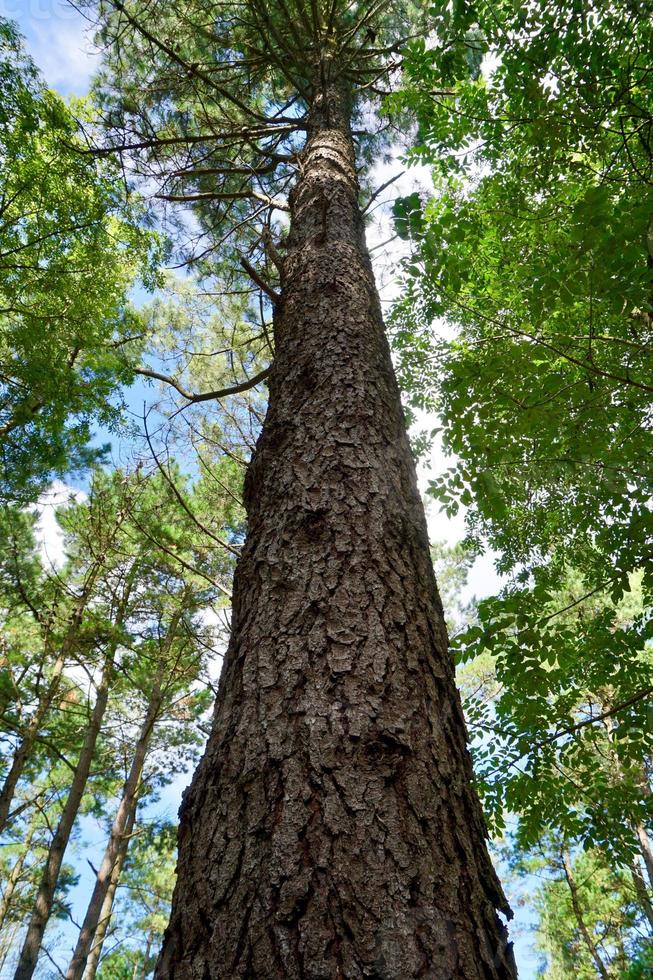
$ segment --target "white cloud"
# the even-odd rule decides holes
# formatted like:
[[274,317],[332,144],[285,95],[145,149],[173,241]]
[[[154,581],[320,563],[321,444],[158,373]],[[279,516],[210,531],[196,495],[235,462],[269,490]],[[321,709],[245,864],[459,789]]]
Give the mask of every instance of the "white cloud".
[[67,485],[57,479],[40,497],[33,509],[39,514],[35,527],[35,533],[45,567],[61,568],[65,560],[63,532],[56,519],[56,509],[70,502],[80,502],[86,499],[86,494]]
[[48,86],[57,89],[62,95],[84,95],[88,90],[90,78],[98,66],[99,53],[92,40],[92,27],[83,15],[70,4],[61,0],[0,0],[0,14],[17,22],[26,39],[28,50],[44,77]]

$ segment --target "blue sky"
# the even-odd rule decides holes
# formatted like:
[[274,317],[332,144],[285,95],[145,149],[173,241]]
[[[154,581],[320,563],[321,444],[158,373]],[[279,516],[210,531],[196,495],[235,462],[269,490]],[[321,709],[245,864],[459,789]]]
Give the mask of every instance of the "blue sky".
[[[0,0],[0,14],[17,22],[26,39],[29,51],[50,86],[66,96],[80,96],[87,92],[91,77],[99,62],[98,55],[94,49],[88,23],[76,9],[62,0]],[[522,980],[535,980],[537,959],[532,949],[532,912],[514,897],[513,902],[515,917],[511,929]],[[471,590],[479,596],[495,592],[498,582],[490,557],[477,562],[470,579]],[[448,521],[444,515],[434,512],[430,515],[429,526],[433,538],[455,541],[463,535],[462,520]],[[75,918],[82,918],[92,877],[85,860],[77,863],[82,876],[73,897]],[[128,394],[128,407],[136,414],[141,413],[144,400],[150,400],[152,391],[145,383],[138,383]],[[183,787],[177,782],[163,792],[162,805],[168,815],[173,816]],[[98,830],[89,825],[83,830],[102,847]],[[75,937],[68,930],[64,930],[66,944]],[[538,883],[534,880],[525,884],[526,892],[530,883],[535,888]],[[431,466],[437,466],[438,458],[431,461]],[[115,447],[117,455],[121,447]]]
[[98,62],[98,53],[93,49],[92,38],[85,35],[87,23],[80,13],[70,4],[56,0],[0,0],[0,14],[17,22],[27,41],[30,52],[49,85],[64,95],[83,95],[87,92],[89,80]]

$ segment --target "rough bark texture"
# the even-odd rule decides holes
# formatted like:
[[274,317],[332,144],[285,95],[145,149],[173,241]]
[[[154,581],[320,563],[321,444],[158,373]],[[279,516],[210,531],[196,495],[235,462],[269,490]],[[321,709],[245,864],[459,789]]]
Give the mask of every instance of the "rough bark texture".
[[512,951],[495,910],[506,906],[486,850],[483,819],[474,793],[463,719],[429,552],[425,522],[357,201],[358,192],[345,96],[332,89],[314,105],[300,178],[291,198],[291,227],[275,324],[276,352],[267,417],[245,485],[250,529],[235,581],[232,638],[221,680],[212,737],[182,808],[178,881],[171,919],[156,972],[158,980],[333,978],[514,978]]

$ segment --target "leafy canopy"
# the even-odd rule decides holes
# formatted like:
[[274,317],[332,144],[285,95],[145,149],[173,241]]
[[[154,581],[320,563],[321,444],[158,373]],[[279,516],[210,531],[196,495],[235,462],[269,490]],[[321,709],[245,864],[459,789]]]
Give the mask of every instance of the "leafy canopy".
[[[119,416],[113,397],[119,385],[131,379],[132,351],[138,352],[139,323],[128,305],[128,292],[138,278],[152,286],[159,249],[156,238],[142,227],[138,204],[126,205],[116,166],[107,161],[98,162],[88,151],[81,126],[70,107],[44,87],[11,22],[0,19],[0,78],[3,94],[0,110],[0,417],[0,463],[3,500],[24,501],[33,498],[51,476],[88,464],[98,452],[87,447],[93,421],[115,426]],[[84,106],[75,107],[84,116]]]
[[480,2],[434,3],[435,34],[409,44],[404,64],[404,89],[388,98],[389,112],[414,111],[418,123],[410,159],[431,166],[435,189],[429,201],[416,194],[395,204],[396,230],[412,247],[404,266],[405,292],[394,312],[392,328],[401,382],[412,404],[438,407],[445,450],[454,457],[451,468],[434,478],[429,490],[450,513],[466,506],[469,542],[478,549],[488,540],[509,580],[501,595],[480,603],[477,621],[457,641],[460,658],[494,663],[495,698],[487,701],[487,686],[469,707],[470,724],[486,734],[477,750],[477,771],[488,814],[500,829],[507,809],[519,815],[522,844],[531,845],[550,826],[589,847],[600,843],[616,862],[629,862],[636,847],[635,825],[651,827],[653,816],[646,775],[653,741],[651,718],[651,601],[653,597],[653,472],[651,349],[653,338],[653,90],[649,81],[653,28],[646,4],[540,1],[526,5]]

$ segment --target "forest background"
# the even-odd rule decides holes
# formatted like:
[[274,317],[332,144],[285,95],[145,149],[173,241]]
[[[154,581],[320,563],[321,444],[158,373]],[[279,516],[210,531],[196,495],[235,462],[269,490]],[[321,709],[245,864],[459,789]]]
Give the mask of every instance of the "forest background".
[[[583,970],[589,952],[589,976],[604,975],[595,960],[601,961],[602,943],[609,968],[615,946],[646,936],[647,930],[628,890],[631,884],[613,870],[619,863],[602,861],[600,845],[595,855],[589,848],[586,857],[578,850],[579,828],[570,826],[571,856],[556,838],[537,843],[537,833],[526,835],[526,843],[505,845],[497,850],[497,858],[515,875],[506,885],[516,913],[511,932],[522,977],[535,977],[546,952],[550,978],[567,976],[565,964],[556,966],[556,959],[584,944],[571,898],[560,893],[561,881],[567,890],[571,871],[565,867],[566,857],[574,865],[586,894],[581,896],[592,938],[580,956]],[[67,4],[6,4],[0,13],[17,21],[27,40],[29,50],[49,85],[65,96],[85,95],[97,61],[89,39],[84,35],[85,19]],[[451,600],[450,616],[456,630],[467,622],[472,630],[481,628],[468,607],[469,599],[495,595],[501,584],[491,552],[469,557],[454,547],[463,534],[464,497],[462,508],[442,513],[432,504],[429,529],[433,540],[450,546],[436,546],[436,563],[440,568],[444,595]],[[63,918],[56,923],[49,942],[52,957],[65,966],[66,956],[56,950],[74,944],[76,928],[65,920],[69,908],[73,921],[80,923],[94,882],[94,848],[101,848],[105,833],[104,815],[89,810],[80,822],[81,832],[74,857],[68,855],[70,880],[79,879],[62,898]],[[125,968],[133,969],[133,957],[146,968],[152,949],[143,950],[143,920],[166,917],[164,910],[136,909],[146,887],[137,877],[144,872],[136,864],[130,872],[135,882],[125,901],[125,935],[116,934],[116,958],[128,951]],[[156,791],[147,816],[159,837],[154,849],[169,862],[169,835],[165,821],[172,822],[182,787],[188,777],[183,760],[179,764],[182,772]],[[56,565],[61,561],[62,538],[51,513],[67,492],[59,483],[45,503],[39,533],[49,561]],[[415,214],[413,190],[417,185],[424,200],[430,192],[430,167],[428,163],[417,171],[413,170],[391,192],[401,194],[404,203],[394,214],[400,221]],[[127,406],[136,421],[161,400],[160,390],[142,378],[127,391]],[[392,277],[406,253],[406,236],[384,252],[378,264],[388,302],[399,294]],[[116,466],[123,466],[133,458],[134,444],[100,427],[93,436],[97,442],[113,441],[112,459]],[[430,444],[421,465],[423,489],[452,462]],[[462,682],[464,690],[473,692],[482,687],[484,698],[495,682],[484,677],[484,665],[477,665]],[[436,428],[439,420],[429,413],[428,398],[420,396],[413,432]],[[393,221],[388,212],[370,236],[372,245],[384,242]],[[612,905],[592,922],[588,910],[597,903],[597,895],[611,897]],[[475,706],[470,698],[472,719],[486,724],[486,703]],[[379,168],[375,174],[378,183],[400,166],[396,161]],[[89,491],[88,481],[71,479],[68,485],[83,494]],[[116,959],[105,976],[118,976],[124,965]],[[539,928],[541,950],[533,951],[533,929]],[[133,297],[138,306],[150,300],[141,290]],[[535,892],[543,880],[551,884],[534,902]],[[597,942],[607,923],[612,933]],[[410,375],[409,353],[401,367]],[[148,416],[150,426],[156,427],[156,414]],[[519,808],[519,785],[512,802]],[[481,737],[481,753],[488,748]],[[591,945],[597,953],[592,964]],[[137,451],[145,449],[141,437]],[[612,921],[619,912],[623,921]],[[485,800],[491,803],[491,788]],[[500,614],[511,615],[509,607]],[[446,489],[439,496],[447,500]],[[608,976],[627,976],[611,972]]]

